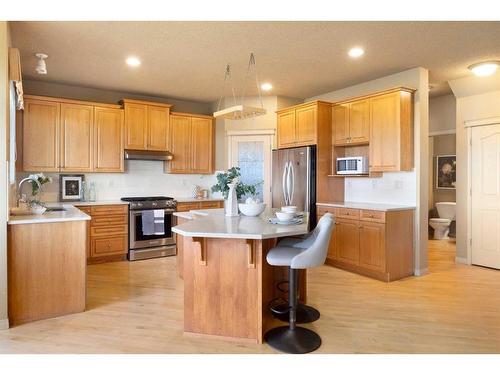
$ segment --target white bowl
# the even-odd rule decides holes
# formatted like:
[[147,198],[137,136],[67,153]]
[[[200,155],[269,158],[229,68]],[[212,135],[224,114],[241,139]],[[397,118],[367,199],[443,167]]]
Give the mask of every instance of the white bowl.
[[295,216],[295,214],[291,212],[287,212],[279,211],[275,213],[277,217],[280,221],[288,221],[292,220]]
[[30,208],[30,209],[33,214],[40,215],[44,213],[47,209],[47,208],[43,206],[38,206],[38,205]]
[[259,215],[265,210],[266,204],[262,203],[239,203],[238,205],[239,209],[243,215],[248,216],[257,216]]
[[297,206],[284,206],[280,208],[282,212],[291,213],[296,213],[297,211]]

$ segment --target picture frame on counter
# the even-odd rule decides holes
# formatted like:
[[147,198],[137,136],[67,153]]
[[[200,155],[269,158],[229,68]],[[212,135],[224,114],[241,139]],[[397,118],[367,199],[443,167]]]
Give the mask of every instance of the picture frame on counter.
[[61,174],[59,179],[60,183],[60,202],[75,202],[83,200],[83,184],[85,177],[83,174]]

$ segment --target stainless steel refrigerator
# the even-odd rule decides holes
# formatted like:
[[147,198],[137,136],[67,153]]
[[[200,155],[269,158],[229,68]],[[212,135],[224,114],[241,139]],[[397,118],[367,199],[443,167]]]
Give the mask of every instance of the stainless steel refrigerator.
[[304,211],[309,213],[310,218],[309,222],[311,228],[315,226],[316,218],[316,146],[303,147],[275,150],[272,151],[272,207],[277,208],[289,205],[297,206],[299,211]]

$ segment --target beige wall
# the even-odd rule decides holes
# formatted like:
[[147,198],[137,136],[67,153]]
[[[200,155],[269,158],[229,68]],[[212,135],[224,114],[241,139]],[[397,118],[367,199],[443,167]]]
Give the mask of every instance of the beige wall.
[[0,329],[8,328],[7,291],[7,235],[6,231],[7,227],[8,209],[7,174],[7,169],[8,163],[7,158],[9,118],[8,53],[8,49],[10,42],[10,37],[8,31],[8,23],[4,21],[0,21],[0,116],[0,178]]
[[429,133],[448,131],[455,131],[456,127],[456,100],[455,95],[451,94],[437,97],[431,97],[429,100]]
[[468,183],[468,148],[467,144],[468,140],[467,130],[464,126],[464,122],[496,117],[500,117],[500,73],[490,77],[468,77],[460,80],[450,81],[450,86],[457,98],[456,121],[457,138],[456,143],[457,165],[457,187],[456,191],[457,211],[457,236],[456,240],[457,246],[457,260],[461,262],[466,262],[467,258],[467,205]]
[[[398,173],[385,173],[381,179],[345,179],[346,197],[355,196],[357,200],[364,199],[380,202],[384,198],[386,203],[393,202],[394,197],[398,197],[401,203],[410,203],[416,205],[415,236],[415,275],[427,274],[427,242],[429,179],[429,158],[428,133],[429,125],[428,70],[421,68],[415,68],[398,73],[306,99],[305,101],[316,100],[337,101],[368,94],[378,91],[400,86],[404,86],[417,89],[414,98],[414,135],[415,157],[415,168],[414,172]],[[403,190],[396,187],[403,185]]]

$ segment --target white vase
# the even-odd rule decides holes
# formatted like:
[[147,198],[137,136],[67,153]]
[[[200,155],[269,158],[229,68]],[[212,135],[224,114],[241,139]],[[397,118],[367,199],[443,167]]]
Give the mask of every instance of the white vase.
[[236,188],[237,184],[233,184],[228,184],[229,188],[228,198],[225,201],[225,215],[231,217],[238,216],[238,205],[237,201]]

